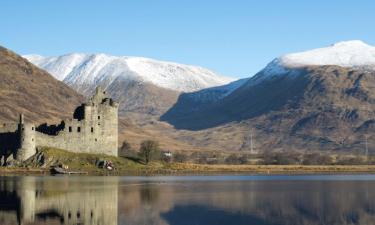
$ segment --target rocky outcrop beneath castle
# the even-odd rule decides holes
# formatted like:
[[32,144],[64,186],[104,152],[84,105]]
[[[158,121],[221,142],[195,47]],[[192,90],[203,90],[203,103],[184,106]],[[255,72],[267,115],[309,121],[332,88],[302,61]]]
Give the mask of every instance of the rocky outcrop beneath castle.
[[5,162],[10,156],[22,162],[36,153],[36,147],[50,147],[62,149],[73,152],[80,153],[90,153],[103,154],[117,156],[118,146],[118,104],[108,97],[105,92],[101,88],[97,88],[95,95],[85,104],[78,106],[73,115],[73,118],[62,122],[58,125],[51,125],[43,124],[36,127],[34,124],[25,122],[22,114],[18,123],[6,123],[0,124],[0,148],[2,160]]

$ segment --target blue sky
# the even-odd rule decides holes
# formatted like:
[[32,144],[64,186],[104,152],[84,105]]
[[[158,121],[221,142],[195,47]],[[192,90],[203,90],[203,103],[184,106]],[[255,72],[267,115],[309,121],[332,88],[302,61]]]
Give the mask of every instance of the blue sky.
[[59,55],[74,52],[96,53],[100,52],[115,55],[141,56],[206,67],[222,74],[237,77],[245,77],[252,76],[274,58],[282,54],[326,46],[339,41],[357,39],[375,45],[375,1],[355,0],[304,0],[272,0],[245,1],[227,0],[164,0],[104,1],[67,0],[61,1],[23,0],[0,0],[0,44],[21,54],[35,53],[45,55]]

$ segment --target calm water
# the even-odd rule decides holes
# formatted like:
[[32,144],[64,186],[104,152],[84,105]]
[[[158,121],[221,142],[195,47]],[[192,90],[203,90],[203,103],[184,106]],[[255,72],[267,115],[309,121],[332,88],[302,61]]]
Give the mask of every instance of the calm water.
[[346,176],[191,176],[169,177],[34,177],[0,177],[0,225],[17,224],[85,224],[108,225],[136,224],[147,225],[157,224],[164,225],[218,225],[227,224],[240,225],[244,224],[259,225],[332,225],[375,224],[375,176],[368,175]]

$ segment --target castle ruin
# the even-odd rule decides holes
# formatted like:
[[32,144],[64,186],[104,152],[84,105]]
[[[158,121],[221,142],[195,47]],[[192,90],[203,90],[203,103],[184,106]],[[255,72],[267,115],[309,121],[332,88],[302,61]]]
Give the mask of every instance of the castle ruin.
[[11,154],[16,159],[20,161],[26,160],[35,154],[37,147],[52,147],[78,153],[93,153],[117,156],[118,150],[118,104],[108,97],[105,91],[98,87],[95,93],[87,103],[83,104],[75,109],[72,119],[64,121],[57,125],[51,125],[43,124],[36,126],[32,123],[28,123],[24,121],[23,115],[20,115],[18,123],[6,123],[0,124],[0,147],[1,157],[8,158]]

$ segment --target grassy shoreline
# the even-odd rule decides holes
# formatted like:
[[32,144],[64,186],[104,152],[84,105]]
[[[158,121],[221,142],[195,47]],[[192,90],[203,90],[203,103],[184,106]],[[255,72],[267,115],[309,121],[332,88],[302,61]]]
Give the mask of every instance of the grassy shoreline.
[[[225,174],[232,175],[236,174],[241,175],[297,175],[330,174],[375,174],[375,166],[360,165],[346,166],[327,165],[322,166],[318,165],[311,166],[297,165],[207,165],[184,163],[158,164],[153,163],[138,169],[126,169],[110,171],[107,171],[103,169],[91,168],[80,169],[75,171],[83,171],[88,173],[84,175],[98,175],[121,176],[142,176],[165,175],[206,175]],[[50,168],[30,168],[15,167],[11,168],[0,168],[0,175],[50,175]]]
[[[206,175],[223,174],[270,175],[275,174],[286,175],[309,174],[375,174],[375,165],[255,165],[251,164],[241,165],[213,164],[175,163],[151,162],[147,165],[141,163],[137,161],[126,158],[96,154],[78,153],[74,153],[62,150],[49,148],[43,148],[36,155],[20,165],[12,167],[0,167],[0,175],[51,175],[50,171],[51,167],[62,164],[68,167],[70,171],[75,171],[84,172],[90,175],[104,175],[135,176],[139,175],[143,176],[162,175]],[[95,165],[98,160],[103,160],[112,161],[116,170],[110,171],[99,168]]]

